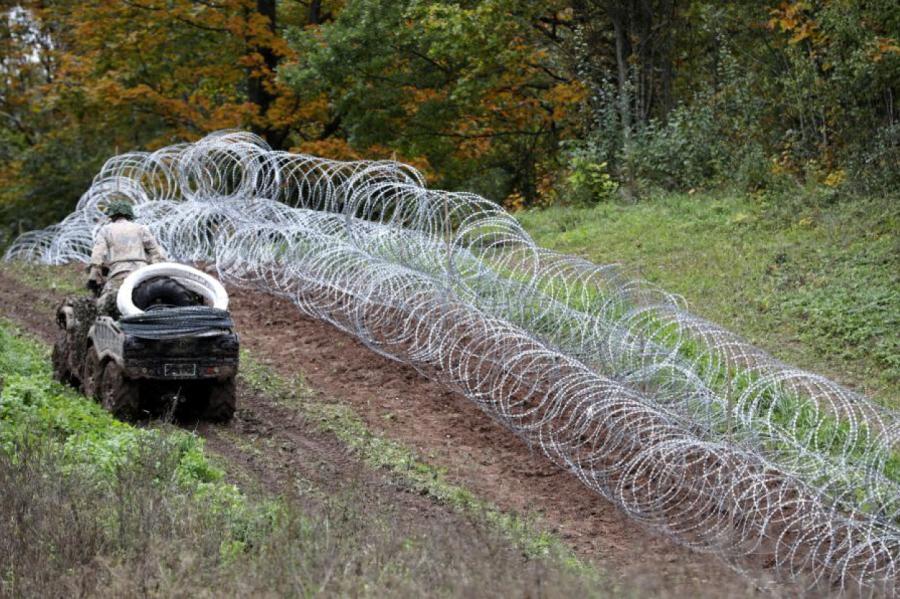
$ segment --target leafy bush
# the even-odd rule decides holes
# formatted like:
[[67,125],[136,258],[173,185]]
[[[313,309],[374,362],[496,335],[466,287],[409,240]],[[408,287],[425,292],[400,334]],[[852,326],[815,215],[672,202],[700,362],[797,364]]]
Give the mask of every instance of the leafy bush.
[[891,193],[900,188],[900,121],[890,126],[881,127],[873,136],[860,143],[848,149],[845,153],[845,162],[851,175],[851,179],[859,188],[861,192],[872,194]]
[[723,145],[715,113],[711,105],[699,102],[691,106],[680,106],[672,111],[667,121],[651,120],[646,127],[636,133],[624,158],[639,180],[667,189],[685,189],[701,185],[719,175],[729,156],[727,148]]
[[569,145],[569,173],[565,180],[567,187],[567,196],[572,203],[584,205],[589,205],[611,200],[615,197],[618,187],[608,170],[608,162],[597,162],[597,149],[588,144],[584,146]]

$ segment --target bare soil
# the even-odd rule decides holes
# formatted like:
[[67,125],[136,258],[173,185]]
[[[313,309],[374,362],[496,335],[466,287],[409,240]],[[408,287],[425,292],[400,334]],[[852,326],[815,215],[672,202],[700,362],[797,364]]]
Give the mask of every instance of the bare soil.
[[[406,366],[382,357],[330,325],[304,317],[289,301],[250,291],[230,289],[232,312],[244,347],[286,377],[301,373],[320,400],[350,405],[371,429],[415,449],[424,461],[447,470],[448,480],[464,487],[503,510],[536,516],[537,525],[560,536],[583,558],[612,573],[636,582],[647,592],[660,591],[665,595],[745,596],[749,583],[714,557],[695,553],[641,527],[608,501],[600,497],[496,423],[465,398],[448,391]],[[197,429],[212,450],[267,488],[278,492],[306,480],[326,490],[360,482],[387,495],[404,518],[440,519],[448,526],[459,526],[461,517],[449,507],[409,491],[386,474],[369,470],[332,435],[324,433],[288,407],[241,386],[238,416],[227,426],[200,424]],[[0,316],[14,321],[49,343],[58,331],[52,315],[63,294],[26,285],[8,271],[0,269]]]

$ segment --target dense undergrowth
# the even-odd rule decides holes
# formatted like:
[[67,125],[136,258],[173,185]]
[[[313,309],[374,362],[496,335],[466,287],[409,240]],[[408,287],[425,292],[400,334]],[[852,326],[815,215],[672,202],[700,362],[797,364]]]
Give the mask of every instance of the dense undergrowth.
[[539,245],[586,257],[598,263],[618,262],[668,290],[686,296],[691,311],[729,328],[789,363],[830,376],[870,394],[890,406],[897,407],[900,387],[900,202],[897,198],[842,198],[816,192],[796,191],[797,195],[749,195],[741,193],[665,194],[636,205],[601,204],[591,208],[563,207],[521,212],[516,215]]
[[1,324],[0,337],[0,596],[260,595],[422,596],[597,595],[605,585],[554,561],[523,554],[498,527],[472,516],[449,528],[446,522],[425,523],[408,518],[363,484],[352,484],[339,496],[327,496],[313,488],[299,495],[274,499],[248,496],[226,480],[225,472],[205,454],[201,438],[164,425],[141,429],[115,420],[95,404],[51,379],[46,349],[15,332],[13,325]]

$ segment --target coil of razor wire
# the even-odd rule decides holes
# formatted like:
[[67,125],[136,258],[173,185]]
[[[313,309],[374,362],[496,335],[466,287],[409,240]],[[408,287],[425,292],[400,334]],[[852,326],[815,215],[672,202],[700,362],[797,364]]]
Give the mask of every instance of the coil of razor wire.
[[153,339],[158,340],[176,338],[188,335],[205,335],[214,334],[233,329],[234,325],[230,315],[227,311],[205,306],[181,306],[158,310],[150,310],[137,315],[127,316],[120,318],[119,323],[122,330],[125,334],[144,339]]
[[779,577],[816,589],[896,596],[900,553],[900,420],[897,413],[823,377],[786,365],[732,333],[689,312],[684,301],[614,265],[600,265],[538,247],[512,216],[481,196],[428,189],[415,169],[392,161],[342,162],[272,150],[259,138],[246,132],[224,131],[192,143],[113,157],[105,164],[72,213],[57,225],[20,236],[4,257],[55,264],[88,260],[94,232],[105,220],[102,208],[115,197],[127,197],[173,259],[213,265],[222,281],[287,298],[305,315],[331,323],[381,354],[409,365],[471,399],[479,408],[638,521],[696,550],[714,553],[736,568],[759,564]]

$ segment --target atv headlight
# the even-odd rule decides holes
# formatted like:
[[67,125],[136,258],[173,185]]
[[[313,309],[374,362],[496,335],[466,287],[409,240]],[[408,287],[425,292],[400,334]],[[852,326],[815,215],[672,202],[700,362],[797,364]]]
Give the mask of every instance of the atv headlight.
[[223,335],[219,340],[217,344],[219,348],[224,349],[236,349],[238,345],[237,339],[232,335]]

